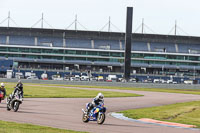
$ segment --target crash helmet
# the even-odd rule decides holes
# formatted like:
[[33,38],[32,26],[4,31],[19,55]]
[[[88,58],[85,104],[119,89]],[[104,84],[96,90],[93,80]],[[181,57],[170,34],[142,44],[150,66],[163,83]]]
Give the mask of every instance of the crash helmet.
[[104,96],[102,93],[98,93],[98,94],[96,98],[100,100],[103,100]]
[[22,84],[21,80],[18,80],[17,84],[18,82],[18,84]]
[[1,87],[5,87],[5,85],[2,81],[1,86]]
[[17,88],[18,87],[22,88],[23,86],[22,82],[21,81],[20,79],[17,84]]

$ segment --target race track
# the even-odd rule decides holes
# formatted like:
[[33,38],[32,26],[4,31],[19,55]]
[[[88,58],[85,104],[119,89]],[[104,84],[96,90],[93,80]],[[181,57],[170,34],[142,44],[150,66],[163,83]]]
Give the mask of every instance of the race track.
[[[0,120],[11,121],[22,123],[28,123],[38,125],[48,126],[53,127],[78,131],[85,131],[95,133],[134,133],[132,132],[139,133],[199,133],[200,130],[179,129],[179,128],[168,127],[155,125],[139,123],[116,119],[109,115],[110,112],[114,112],[123,110],[140,108],[147,107],[157,106],[175,103],[191,101],[200,100],[200,95],[178,94],[171,93],[149,92],[137,91],[123,90],[108,90],[111,91],[127,92],[145,95],[142,97],[138,97],[116,98],[105,98],[105,104],[107,108],[107,115],[105,123],[103,125],[99,125],[95,122],[83,123],[81,119],[82,117],[82,113],[81,109],[84,108],[87,102],[91,102],[92,98],[26,98],[20,108],[18,113],[6,111],[6,106],[5,102],[0,104]],[[106,89],[100,89],[103,91],[109,91]],[[99,90],[98,88],[93,90]],[[88,88],[82,88],[85,89],[90,89]]]

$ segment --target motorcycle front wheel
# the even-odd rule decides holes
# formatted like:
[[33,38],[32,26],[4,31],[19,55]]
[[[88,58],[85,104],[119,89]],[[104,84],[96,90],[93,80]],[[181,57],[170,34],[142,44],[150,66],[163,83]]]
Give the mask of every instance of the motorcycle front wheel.
[[97,123],[99,124],[103,124],[105,120],[105,116],[106,117],[104,113],[99,113],[97,119]]
[[19,102],[15,102],[13,108],[14,112],[17,112],[19,108]]
[[83,112],[82,121],[86,123],[89,121],[88,116],[84,113]]

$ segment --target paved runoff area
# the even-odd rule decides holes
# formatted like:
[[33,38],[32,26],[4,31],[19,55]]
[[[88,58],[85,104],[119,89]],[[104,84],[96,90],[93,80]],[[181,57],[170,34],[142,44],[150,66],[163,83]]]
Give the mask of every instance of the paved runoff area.
[[81,109],[85,107],[86,103],[93,101],[91,98],[25,98],[23,103],[20,107],[18,112],[7,111],[5,101],[0,104],[0,120],[17,122],[22,123],[28,123],[37,125],[48,126],[52,127],[72,130],[79,131],[83,131],[95,133],[147,133],[199,133],[200,130],[194,130],[179,128],[169,127],[158,125],[149,124],[137,122],[123,120],[115,118],[110,115],[111,112],[115,112],[125,110],[164,105],[176,103],[200,100],[200,95],[180,94],[155,92],[132,91],[130,90],[111,90],[105,89],[85,88],[81,89],[86,89],[104,91],[112,91],[132,93],[140,94],[145,96],[139,97],[112,98],[105,98],[105,105],[107,108],[107,116],[104,124],[99,126],[96,122],[82,123],[82,113]]

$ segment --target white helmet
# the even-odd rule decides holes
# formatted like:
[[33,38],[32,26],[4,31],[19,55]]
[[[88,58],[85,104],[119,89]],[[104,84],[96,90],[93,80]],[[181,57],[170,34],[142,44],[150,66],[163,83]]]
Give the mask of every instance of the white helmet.
[[2,87],[6,86],[5,85],[2,81],[1,86]]
[[95,97],[98,98],[96,99],[103,100],[104,96],[102,93],[98,93],[99,94]]

